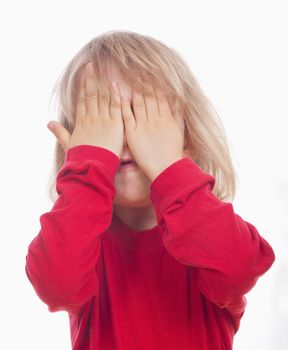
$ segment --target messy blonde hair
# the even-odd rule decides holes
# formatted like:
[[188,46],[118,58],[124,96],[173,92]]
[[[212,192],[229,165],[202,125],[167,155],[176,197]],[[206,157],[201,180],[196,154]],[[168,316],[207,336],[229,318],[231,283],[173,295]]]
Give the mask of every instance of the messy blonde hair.
[[[162,88],[167,95],[172,112],[175,107],[183,116],[185,124],[185,148],[190,156],[205,172],[215,176],[215,185],[212,192],[222,201],[234,200],[238,178],[233,166],[223,125],[214,108],[203,92],[189,68],[177,51],[152,37],[129,31],[112,30],[101,34],[91,40],[85,45],[80,50],[68,64],[54,87],[54,92],[58,90],[58,121],[72,134],[75,124],[76,116],[77,86],[81,71],[88,62],[93,62],[96,78],[105,82],[104,86],[108,87],[107,65],[112,64],[122,73],[123,79],[130,83],[134,80],[137,73],[141,72],[148,75],[153,82]],[[57,199],[56,182],[57,174],[65,160],[65,152],[57,139],[54,151],[53,169],[50,178],[49,198],[53,202]]]

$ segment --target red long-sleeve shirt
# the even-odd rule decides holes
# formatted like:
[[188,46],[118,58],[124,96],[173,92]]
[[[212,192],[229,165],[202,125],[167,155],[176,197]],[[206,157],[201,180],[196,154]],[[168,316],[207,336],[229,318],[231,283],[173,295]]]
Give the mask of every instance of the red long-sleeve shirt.
[[59,196],[50,211],[40,216],[41,230],[29,245],[25,268],[26,273],[40,299],[47,304],[49,312],[67,311],[69,316],[72,350],[184,350],[188,349],[205,350],[232,349],[234,335],[238,330],[246,305],[245,294],[254,286],[258,278],[270,268],[275,259],[273,249],[252,224],[244,220],[233,211],[233,204],[221,201],[211,192],[216,179],[202,170],[192,159],[185,157],[169,166],[151,182],[150,195],[157,217],[157,225],[150,229],[139,231],[131,229],[113,213],[113,199],[115,194],[114,179],[121,160],[115,154],[105,148],[89,145],[79,145],[69,149],[66,154],[65,162],[57,175],[56,188]]

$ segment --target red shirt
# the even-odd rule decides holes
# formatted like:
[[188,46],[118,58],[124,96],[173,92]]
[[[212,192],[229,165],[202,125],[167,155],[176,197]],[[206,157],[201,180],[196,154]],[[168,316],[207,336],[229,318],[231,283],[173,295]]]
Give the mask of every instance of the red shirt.
[[57,175],[56,188],[59,196],[50,211],[40,216],[41,230],[29,245],[25,269],[28,278],[40,299],[47,304],[49,312],[67,311],[69,316],[72,350],[211,350],[232,349],[233,337],[238,330],[246,305],[245,295],[254,286],[258,278],[270,268],[275,259],[274,251],[253,225],[234,212],[232,204],[218,199],[212,192],[215,181],[214,177],[206,173],[190,158],[184,157],[169,166],[151,182],[150,195],[157,218],[157,225],[150,229],[137,231],[130,228],[113,213],[113,199],[115,194],[114,179],[121,160],[115,154],[105,148],[89,145],[79,145],[69,149],[66,154],[65,162]]

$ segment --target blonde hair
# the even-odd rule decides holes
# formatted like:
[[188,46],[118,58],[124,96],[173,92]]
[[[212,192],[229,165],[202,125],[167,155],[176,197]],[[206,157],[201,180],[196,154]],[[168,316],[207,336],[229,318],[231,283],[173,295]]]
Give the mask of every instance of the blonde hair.
[[[81,71],[87,62],[93,62],[97,79],[104,80],[104,88],[108,87],[107,65],[112,62],[126,81],[131,82],[135,79],[136,72],[142,72],[150,77],[152,81],[159,85],[167,95],[171,109],[177,108],[183,117],[185,124],[185,148],[192,159],[207,173],[216,177],[213,192],[219,199],[224,201],[233,200],[236,192],[236,182],[238,178],[233,166],[223,125],[214,108],[204,93],[187,65],[177,51],[152,37],[129,31],[112,30],[101,34],[91,40],[85,45],[80,50],[68,64],[62,73],[62,77],[58,79],[54,87],[54,92],[58,90],[58,121],[72,134],[75,125],[76,111],[77,86]],[[65,152],[57,139],[54,151],[53,169],[50,176],[49,198],[53,202],[57,199],[56,184],[56,177],[65,160]]]

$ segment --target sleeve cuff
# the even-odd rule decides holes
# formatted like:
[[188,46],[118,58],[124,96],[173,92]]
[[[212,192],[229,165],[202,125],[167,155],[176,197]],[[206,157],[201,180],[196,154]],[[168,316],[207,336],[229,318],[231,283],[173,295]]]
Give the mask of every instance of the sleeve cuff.
[[108,166],[114,171],[116,172],[119,167],[120,163],[120,158],[116,154],[109,150],[105,148],[97,146],[89,145],[80,145],[69,148],[65,157],[65,162],[75,161],[96,160],[106,164]]
[[150,197],[153,203],[157,213],[157,216],[162,216],[163,213],[174,201],[183,199],[202,186],[209,183],[212,191],[215,184],[215,177],[203,171],[194,160],[188,157],[184,157],[170,165],[155,178],[151,184],[150,189]]

